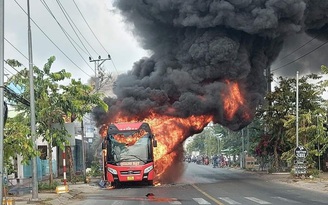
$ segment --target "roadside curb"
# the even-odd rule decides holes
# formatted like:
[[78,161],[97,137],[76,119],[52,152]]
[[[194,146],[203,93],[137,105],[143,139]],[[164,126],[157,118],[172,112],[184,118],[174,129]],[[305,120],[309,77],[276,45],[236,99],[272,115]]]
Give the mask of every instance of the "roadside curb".
[[[98,189],[102,188],[98,185],[98,179],[94,178],[91,183],[83,183],[69,184],[68,186],[68,190],[70,191],[63,193],[56,193],[56,190],[46,191],[39,191],[38,194],[38,199],[32,199],[31,187],[16,187],[14,190],[14,194],[7,196],[7,199],[11,199],[14,203],[12,203],[16,205],[31,204],[38,204],[47,205],[45,204],[54,205],[65,205],[69,203],[69,201],[75,198],[79,198],[79,196],[82,192],[86,192],[91,189]],[[19,192],[21,188],[25,192]]]

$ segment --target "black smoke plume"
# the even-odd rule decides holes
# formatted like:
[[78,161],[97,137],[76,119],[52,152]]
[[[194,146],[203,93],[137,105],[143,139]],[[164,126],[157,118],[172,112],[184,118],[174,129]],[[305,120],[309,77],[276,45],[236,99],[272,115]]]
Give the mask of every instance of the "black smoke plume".
[[[328,1],[324,0],[116,0],[114,5],[120,12],[133,31],[142,46],[152,52],[151,57],[141,59],[133,65],[132,70],[119,76],[115,84],[114,92],[117,97],[105,99],[111,107],[109,112],[95,114],[98,125],[106,122],[118,112],[122,112],[126,116],[137,117],[141,119],[148,116],[150,111],[160,114],[179,117],[187,117],[193,115],[213,115],[215,123],[219,123],[233,130],[238,130],[250,123],[251,119],[246,120],[242,117],[246,110],[252,117],[257,106],[262,103],[266,90],[266,79],[264,75],[265,71],[279,55],[285,41],[289,36],[301,33],[307,33],[321,40],[327,40]],[[232,120],[225,119],[224,115],[222,93],[227,92],[227,80],[238,83],[244,95],[246,105],[237,112]]]

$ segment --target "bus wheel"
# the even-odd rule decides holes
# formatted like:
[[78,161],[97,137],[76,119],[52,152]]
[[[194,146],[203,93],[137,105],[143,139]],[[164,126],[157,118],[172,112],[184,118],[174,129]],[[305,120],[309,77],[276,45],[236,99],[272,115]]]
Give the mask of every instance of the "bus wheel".
[[112,186],[115,188],[119,188],[120,184],[118,181],[114,181],[113,183],[112,181]]
[[153,186],[154,184],[153,185],[153,180],[150,180],[147,182],[149,186]]

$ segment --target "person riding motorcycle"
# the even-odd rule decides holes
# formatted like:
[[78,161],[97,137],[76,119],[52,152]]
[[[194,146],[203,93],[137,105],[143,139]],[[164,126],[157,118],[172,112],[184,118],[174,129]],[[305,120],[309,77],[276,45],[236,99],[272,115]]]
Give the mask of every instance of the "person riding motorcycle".
[[213,167],[214,168],[218,167],[218,156],[215,154],[212,159]]

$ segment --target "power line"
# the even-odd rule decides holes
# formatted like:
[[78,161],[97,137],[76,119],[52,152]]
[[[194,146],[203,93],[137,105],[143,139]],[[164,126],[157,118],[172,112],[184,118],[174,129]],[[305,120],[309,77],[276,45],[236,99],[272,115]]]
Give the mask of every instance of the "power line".
[[4,89],[7,94],[16,100],[27,106],[30,106],[30,102],[23,97],[19,95],[7,86],[4,86]]
[[[81,11],[75,1],[76,0],[73,0],[73,2],[75,5],[81,16],[88,27],[92,33],[94,37],[95,37],[98,42],[102,47],[107,54],[109,55],[109,53],[105,48],[98,38],[93,31],[89,25]],[[111,57],[111,61],[113,66],[117,73],[118,75],[118,71],[114,62],[112,58]],[[99,53],[98,56],[100,56]]]
[[[297,48],[293,51],[285,56],[281,58],[280,58],[279,62],[276,63],[278,63],[282,61],[284,59],[293,54],[308,44],[319,37],[321,35],[319,34],[316,35],[309,40],[305,43]],[[328,26],[326,29],[323,30],[326,31],[328,30]]]
[[[41,2],[51,15],[57,23],[65,35],[66,37],[74,48],[79,55],[83,60],[89,67],[92,71],[93,70],[92,68],[87,62],[81,54],[73,43],[73,42],[78,46],[79,46],[74,40],[63,27],[59,22],[53,13],[50,8],[44,0],[40,0]],[[80,46],[81,51],[82,50]]]
[[[5,38],[4,38],[12,47],[24,57],[28,60],[28,58],[16,47],[8,40]],[[19,71],[9,63],[8,64],[8,60],[4,60],[4,62],[10,66],[12,68],[18,73],[19,73]],[[26,67],[24,64],[20,63],[22,66]]]
[[[9,60],[4,60],[4,62],[17,72],[18,75],[22,77],[23,75],[14,67],[7,61]],[[15,75],[11,72],[6,68],[5,68],[10,74]],[[17,84],[10,84],[14,86],[19,90],[19,88],[15,85]],[[23,64],[20,65],[22,65],[26,68]]]
[[[61,3],[57,0],[56,1],[65,17],[70,26],[79,40],[82,45],[89,56],[91,56],[90,52],[88,50],[85,46],[80,37],[77,33],[73,26],[72,27],[72,23],[78,31],[79,31],[79,30],[76,25],[67,12]],[[80,31],[81,36],[83,36]]]
[[12,68],[18,73],[20,72],[14,67],[6,60],[3,61]]
[[328,41],[325,41],[325,42],[315,48],[308,52],[302,55],[294,60],[279,67],[272,69],[272,72],[276,71],[293,63],[306,56],[318,49],[322,47],[323,46],[328,43]]
[[4,67],[4,69],[8,72],[8,73],[6,74],[3,75],[7,76],[5,75],[10,75],[8,74],[9,72],[11,75],[14,75],[8,68]]
[[[70,58],[69,58],[67,54],[63,52],[63,50],[58,47],[51,39],[39,26],[31,17],[31,20],[34,24],[46,37],[63,55],[73,64],[80,70],[84,73],[91,78],[93,77],[87,73],[81,68]],[[27,15],[27,13],[17,1],[18,0],[14,0],[16,3],[25,14]]]
[[[70,20],[73,24],[76,29],[79,33],[80,35],[92,50],[98,55],[98,53],[89,42],[84,36],[80,30],[76,25],[68,13],[65,9],[63,5],[60,3],[61,2],[57,0],[57,3],[61,4],[61,6],[69,18]],[[88,50],[84,45],[82,46],[84,46],[86,50]],[[89,54],[89,56],[91,56],[90,52],[88,52]],[[81,42],[83,45],[82,41]]]
[[89,25],[82,13],[75,1],[76,0],[73,0],[74,3],[79,12],[82,17],[84,21],[85,22],[92,33],[94,37],[95,37],[98,42],[102,47],[107,54],[109,55],[109,53],[102,44],[97,37]]
[[5,38],[4,38],[6,41],[7,42],[18,52],[26,59],[28,60],[28,58],[17,48],[8,40]]
[[111,60],[115,70],[116,70],[116,73],[119,74],[119,73],[114,63],[113,59]]

